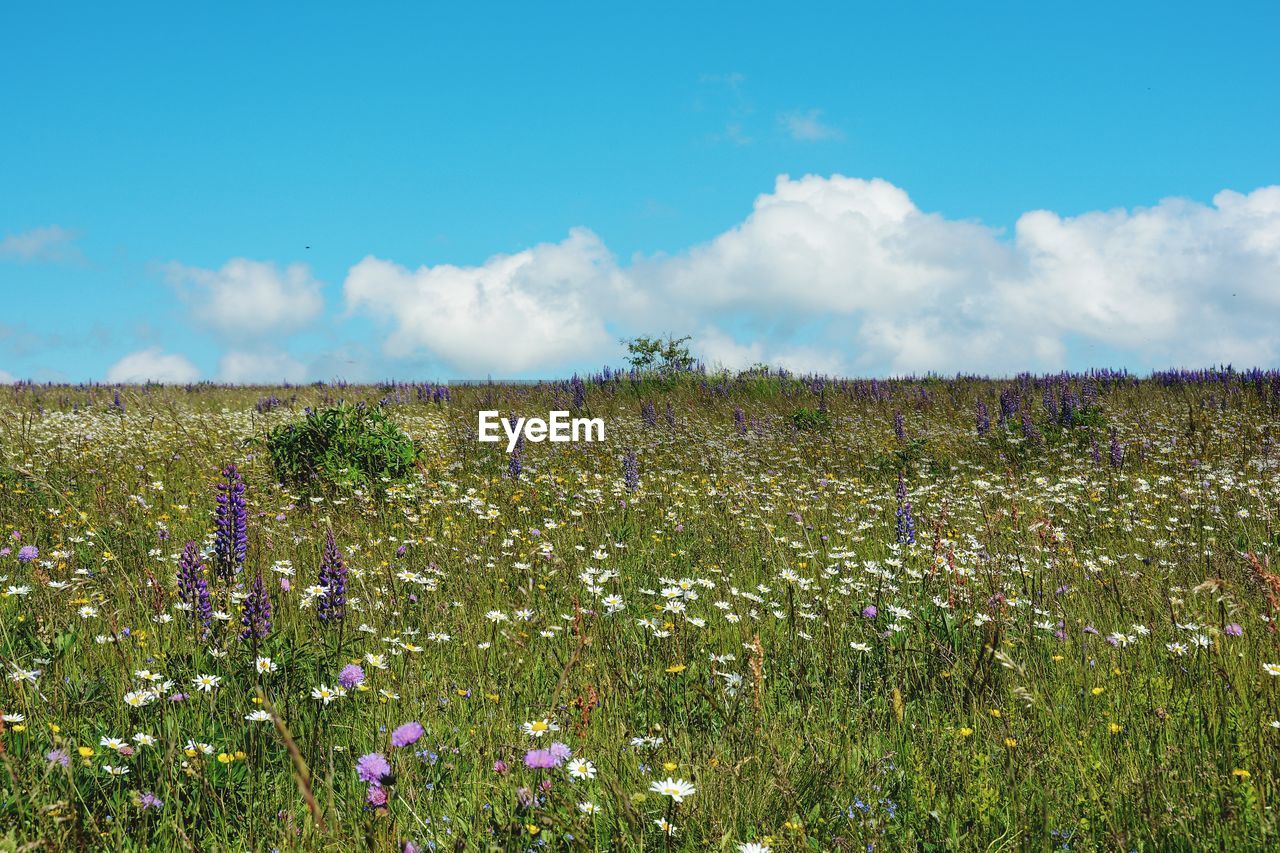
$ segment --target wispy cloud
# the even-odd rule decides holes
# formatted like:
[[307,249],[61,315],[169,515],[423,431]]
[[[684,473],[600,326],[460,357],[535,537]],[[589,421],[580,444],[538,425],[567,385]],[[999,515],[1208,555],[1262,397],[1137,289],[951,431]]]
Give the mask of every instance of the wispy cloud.
[[746,127],[746,120],[756,112],[747,94],[745,75],[739,72],[704,74],[699,78],[700,90],[696,109],[717,117],[721,122],[721,129],[707,135],[712,142],[726,142],[734,145],[745,146],[754,142],[754,138]]
[[812,109],[804,111],[793,111],[781,114],[778,119],[785,132],[794,140],[807,142],[840,139],[844,136],[843,132],[836,128],[821,121],[822,109]]
[[177,263],[165,264],[162,269],[167,278],[190,304],[194,321],[227,337],[242,340],[272,337],[297,331],[308,325],[323,312],[322,284],[311,276],[310,269],[305,264],[295,263],[281,269],[274,263],[234,257],[217,270],[185,266]]
[[48,225],[5,236],[0,241],[0,259],[10,260],[27,263],[77,263],[83,261],[83,256],[74,243],[75,233],[56,225]]

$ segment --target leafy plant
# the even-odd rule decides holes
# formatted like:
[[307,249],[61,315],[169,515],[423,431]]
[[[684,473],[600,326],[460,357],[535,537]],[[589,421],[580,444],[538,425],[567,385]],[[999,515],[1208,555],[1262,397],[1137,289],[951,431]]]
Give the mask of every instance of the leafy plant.
[[267,449],[277,475],[282,482],[304,485],[320,482],[336,485],[353,486],[377,483],[384,477],[402,481],[414,471],[419,451],[412,440],[378,407],[339,405],[321,410],[309,410],[303,420],[273,428],[267,438]]
[[791,421],[798,430],[811,430],[826,431],[831,425],[831,420],[828,413],[819,409],[811,409],[800,406],[791,415]]
[[656,369],[663,373],[677,373],[691,370],[695,362],[687,344],[691,339],[690,335],[679,338],[669,335],[665,339],[642,336],[624,341],[628,351],[627,359],[633,368],[640,370]]

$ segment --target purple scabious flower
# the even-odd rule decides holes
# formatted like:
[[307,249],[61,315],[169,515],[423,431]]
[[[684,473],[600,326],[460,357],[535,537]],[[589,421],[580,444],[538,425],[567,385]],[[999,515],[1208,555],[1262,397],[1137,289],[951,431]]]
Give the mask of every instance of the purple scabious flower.
[[251,639],[260,640],[265,639],[271,628],[271,605],[269,596],[263,580],[263,573],[259,570],[252,581],[248,594],[244,601],[241,620],[243,629],[240,635],[242,641]]
[[628,449],[623,460],[623,465],[624,485],[628,492],[634,493],[639,489],[640,483],[638,461],[634,450]]
[[58,764],[64,768],[69,766],[70,762],[70,755],[67,749],[63,748],[59,748],[50,751],[45,754],[46,761],[50,764]]
[[572,749],[566,744],[562,742],[557,741],[550,744],[547,750],[557,760],[557,765],[571,757],[572,753]]
[[347,569],[342,555],[336,545],[332,530],[326,532],[326,542],[322,556],[318,581],[319,585],[326,590],[317,602],[317,613],[321,621],[343,621],[345,614]]
[[878,615],[878,608],[874,605],[868,605],[862,609],[861,616],[865,619],[875,619]]
[[39,551],[37,547],[33,545],[27,545],[21,547],[18,552],[18,560],[23,563],[30,563],[39,557]]
[[344,687],[348,689],[353,689],[362,683],[365,679],[365,675],[361,667],[356,664],[347,664],[341,671],[338,678],[339,683]]
[[236,466],[233,462],[221,471],[225,481],[217,484],[217,506],[215,514],[216,529],[214,550],[215,554],[214,564],[216,573],[225,581],[230,581],[243,567],[247,550],[247,514],[244,494],[245,486]]
[[424,729],[420,722],[413,721],[401,725],[392,731],[391,740],[391,746],[398,748],[408,746],[418,741],[424,735]]
[[388,793],[381,785],[375,784],[371,784],[368,789],[367,794],[367,802],[371,805],[377,807],[385,806],[388,801]]
[[499,775],[505,775],[509,772],[509,768],[505,761],[499,759],[494,762],[493,767],[493,771]]
[[380,753],[370,753],[362,756],[357,760],[356,771],[360,780],[374,786],[380,786],[385,778],[391,776],[391,768],[387,758]]
[[188,540],[179,559],[178,584],[179,599],[190,607],[194,619],[205,628],[210,627],[212,615],[211,601],[206,580],[204,578],[204,565],[195,542]]
[[532,769],[551,769],[557,766],[560,762],[552,752],[548,749],[535,749],[527,752],[524,758],[524,762],[526,766]]
[[1230,623],[1224,627],[1224,633],[1228,636],[1237,637],[1242,636],[1243,632],[1242,626],[1237,623]]
[[145,810],[153,808],[159,808],[163,807],[163,801],[157,797],[154,793],[149,792],[145,792],[139,795],[138,802],[139,809]]

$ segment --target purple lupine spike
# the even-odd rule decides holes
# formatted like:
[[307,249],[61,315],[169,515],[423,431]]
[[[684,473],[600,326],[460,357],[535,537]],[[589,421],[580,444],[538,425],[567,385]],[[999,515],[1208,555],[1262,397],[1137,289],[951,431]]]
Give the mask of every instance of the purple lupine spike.
[[1040,447],[1043,443],[1043,436],[1035,425],[1032,419],[1029,411],[1024,409],[1021,414],[1021,427],[1024,438],[1029,445]]
[[676,418],[673,407],[670,402],[666,403],[664,415],[667,425],[673,429],[676,425]]
[[894,430],[895,436],[900,442],[905,440],[905,420],[901,410],[896,410],[894,416]]
[[990,420],[987,407],[984,401],[978,400],[976,404],[976,410],[975,419],[977,435],[981,437],[985,436],[990,430]]
[[218,483],[217,507],[215,515],[216,529],[214,555],[215,571],[221,579],[229,582],[243,567],[247,550],[247,515],[244,495],[245,485],[236,465],[232,462],[221,472],[226,481]]
[[646,426],[652,428],[657,426],[657,415],[655,405],[650,401],[646,401],[642,408],[642,419]]
[[517,436],[515,445],[511,453],[508,466],[508,471],[510,478],[514,481],[520,480],[523,468],[524,435],[522,433]]
[[1016,391],[1012,389],[1007,389],[1001,392],[1000,399],[1000,411],[998,421],[1001,426],[1003,426],[1016,415],[1020,407],[1020,403],[1018,395]]
[[271,605],[269,597],[260,568],[250,586],[248,594],[244,601],[241,620],[243,629],[240,635],[241,641],[265,639],[271,628]]
[[895,514],[896,520],[896,534],[897,542],[901,544],[911,544],[915,542],[915,527],[911,504],[908,497],[904,476],[900,473],[896,492],[898,507]]
[[586,401],[586,388],[585,384],[580,377],[575,374],[572,378],[573,408],[576,410],[581,410],[585,407]]
[[332,530],[327,530],[326,535],[326,542],[322,556],[319,574],[318,583],[325,591],[317,601],[317,613],[321,621],[342,621],[345,615],[347,567],[341,553],[337,548]]
[[189,607],[194,619],[206,629],[210,626],[212,617],[212,608],[206,580],[203,576],[204,565],[195,541],[187,541],[179,560],[178,585],[179,599]]
[[1059,412],[1057,400],[1054,394],[1051,386],[1047,386],[1042,395],[1042,404],[1047,414],[1050,423],[1057,423],[1059,420]]
[[747,432],[747,422],[745,413],[741,407],[735,405],[734,412],[734,420],[739,434],[745,435]]
[[1123,464],[1124,451],[1119,441],[1116,429],[1114,427],[1110,429],[1110,462],[1112,467],[1119,468]]
[[1061,402],[1060,422],[1063,427],[1070,429],[1074,426],[1075,417],[1079,408],[1079,404],[1077,398],[1069,391],[1062,393]]
[[624,484],[628,492],[634,493],[639,489],[640,481],[638,462],[635,451],[629,448],[624,456],[623,463]]

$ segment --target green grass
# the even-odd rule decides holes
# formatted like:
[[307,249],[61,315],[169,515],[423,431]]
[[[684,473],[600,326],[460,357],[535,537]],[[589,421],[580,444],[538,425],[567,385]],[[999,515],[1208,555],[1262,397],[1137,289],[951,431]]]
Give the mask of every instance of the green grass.
[[[607,422],[604,444],[525,444],[521,479],[511,480],[503,447],[474,441],[477,408],[536,414],[568,406],[566,389],[486,386],[454,390],[451,403],[388,405],[387,415],[422,448],[411,477],[314,495],[282,485],[260,440],[310,407],[384,399],[383,387],[275,389],[293,402],[260,415],[253,403],[270,389],[136,387],[122,391],[126,413],[108,411],[112,388],[14,388],[0,423],[0,530],[12,551],[0,560],[0,658],[6,671],[41,670],[36,680],[0,683],[0,848],[390,849],[407,841],[440,849],[729,849],[754,841],[778,850],[958,849],[1274,849],[1280,680],[1263,668],[1280,662],[1267,588],[1245,555],[1274,560],[1278,412],[1252,385],[1107,388],[1083,425],[1063,430],[1045,421],[1039,386],[1022,394],[1044,437],[1036,446],[995,423],[1001,384],[966,380],[826,387],[827,427],[798,430],[793,413],[818,410],[819,396],[802,382],[755,376],[590,385],[587,408]],[[236,592],[209,578],[215,607],[230,616],[203,639],[176,599],[176,557],[187,539],[212,547],[215,482],[231,461],[248,480],[249,546],[243,585],[262,569],[273,602],[272,633],[256,648],[241,640]],[[346,622],[323,625],[307,600],[330,528],[350,568]],[[558,739],[595,765],[593,780],[523,767],[525,752]],[[373,751],[387,755],[396,773],[385,808],[368,805],[355,760]],[[326,706],[311,695],[352,661],[364,663],[365,686]],[[897,545],[895,489],[902,474],[915,518],[916,544]],[[142,669],[171,682],[154,703],[131,709],[122,697],[146,685]],[[413,747],[390,749],[389,731],[417,719],[427,732]],[[649,787],[670,776],[697,788],[678,805]],[[624,489],[621,457],[631,447],[640,459],[640,491]],[[157,740],[125,756],[100,741],[138,733]],[[672,405],[677,424],[643,425],[642,404]],[[560,730],[535,741],[520,727],[546,717]],[[991,408],[991,433],[975,435],[974,403]],[[1109,464],[1108,428],[1116,428],[1125,462]],[[210,694],[191,684],[202,673],[221,678]],[[21,545],[39,546],[39,559],[19,562]],[[281,724],[245,720],[270,707]],[[45,760],[52,749],[67,750],[68,767]],[[275,674],[256,672],[257,655],[275,662]],[[903,412],[905,438],[894,436],[894,412]],[[753,422],[738,434],[735,406]]]

